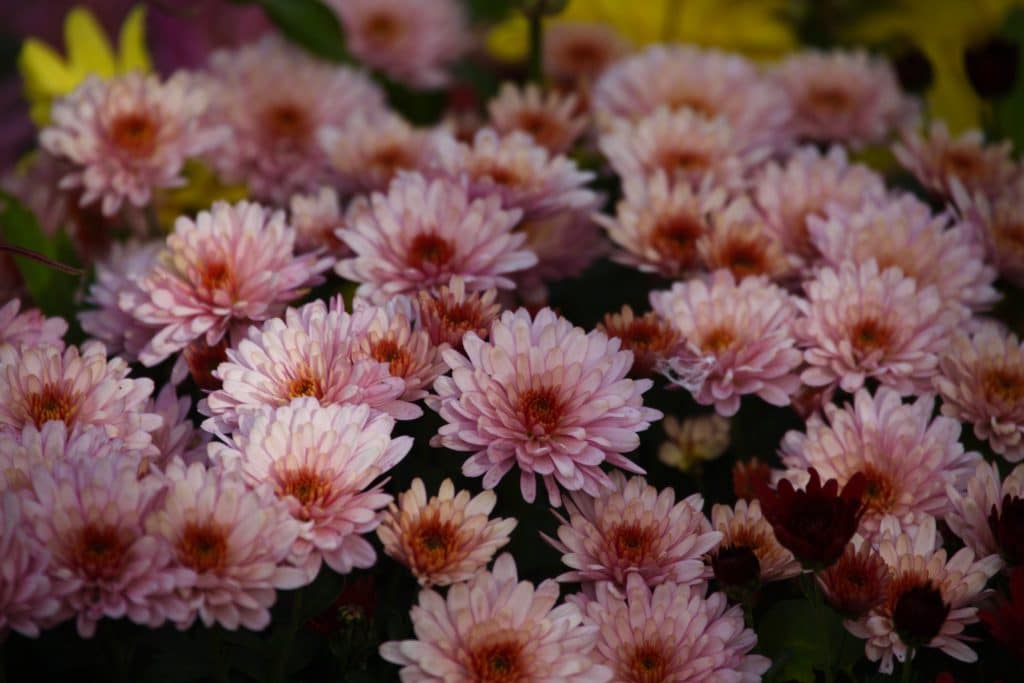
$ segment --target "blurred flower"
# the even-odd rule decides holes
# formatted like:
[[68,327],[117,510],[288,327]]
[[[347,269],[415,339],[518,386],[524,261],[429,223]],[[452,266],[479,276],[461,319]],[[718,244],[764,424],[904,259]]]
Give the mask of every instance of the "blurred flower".
[[730,420],[714,413],[691,416],[681,420],[669,415],[664,418],[662,425],[668,440],[662,443],[658,451],[658,457],[661,462],[682,472],[688,472],[703,463],[717,459],[728,449],[730,442]]
[[289,221],[295,232],[295,249],[297,253],[303,253],[321,250],[332,256],[338,257],[351,255],[350,250],[337,235],[338,231],[345,228],[348,223],[339,205],[338,195],[332,187],[321,187],[318,192],[310,194],[297,194],[292,196],[289,203],[290,212]]
[[620,34],[612,27],[604,23],[564,21],[557,21],[546,26],[543,43],[543,73],[561,86],[578,89],[580,95],[585,95],[587,87],[597,79],[606,68],[628,53],[628,46]]
[[758,490],[762,485],[766,486],[770,483],[772,476],[772,470],[768,465],[754,456],[748,460],[735,462],[732,469],[732,482],[734,495],[740,500],[752,501],[756,500]]
[[495,302],[497,295],[497,289],[490,289],[483,292],[467,293],[464,281],[461,276],[453,276],[449,284],[440,286],[436,291],[420,290],[413,302],[416,313],[417,326],[428,333],[432,344],[439,346],[445,344],[461,352],[463,348],[463,337],[468,332],[473,332],[480,340],[487,340],[491,326],[501,310],[501,305]]
[[787,279],[799,264],[799,258],[784,251],[782,241],[767,223],[765,216],[756,209],[747,197],[743,196],[730,202],[724,209],[711,213],[711,229],[697,240],[697,251],[702,265],[709,271],[724,269],[731,271],[737,282],[751,276],[764,276],[773,281],[781,281]]
[[1003,598],[991,609],[980,610],[979,616],[981,620],[995,639],[1019,661],[1024,661],[1024,568],[1015,570],[1011,575],[1009,599]]
[[847,545],[840,558],[832,566],[817,574],[816,580],[827,601],[846,619],[860,619],[882,603],[889,591],[890,568],[869,542],[855,536],[854,541]]
[[[652,311],[636,316],[628,305],[624,305],[619,313],[607,313],[596,328],[611,337],[619,338],[623,349],[633,353],[633,362],[629,376],[636,378],[651,377],[662,362],[673,356],[681,342],[681,336],[672,326]],[[707,439],[718,440],[695,424],[687,430],[685,426],[690,424],[689,419],[684,425],[685,436],[681,434],[669,435],[673,438],[680,437],[679,445],[708,446]],[[678,427],[673,417],[665,417],[666,432],[669,419]],[[717,451],[717,445],[711,445],[711,452]],[[721,453],[717,453],[705,459],[712,459]],[[679,457],[685,459],[681,452]]]
[[207,445],[211,435],[198,429],[190,416],[193,401],[186,395],[179,397],[173,384],[168,382],[147,404],[147,410],[163,418],[163,425],[152,433],[153,444],[160,454],[155,463],[162,469],[172,460],[180,458],[187,463],[206,461]]
[[584,132],[588,124],[587,118],[581,114],[576,95],[562,95],[556,92],[543,93],[537,85],[531,83],[522,88],[506,81],[502,86],[497,96],[488,103],[491,124],[498,133],[504,135],[518,130],[530,135],[535,141],[553,154],[566,153]]
[[[968,480],[965,487],[948,487],[947,492],[950,501],[945,520],[951,531],[955,534],[979,557],[997,554],[1012,556],[1016,550],[1018,564],[1022,559],[1017,548],[1008,547],[1003,551],[1002,542],[1009,539],[1011,546],[1016,546],[1024,536],[1024,531],[1011,528],[1015,524],[1019,526],[1024,497],[1024,465],[1019,465],[1000,483],[999,470],[995,463],[979,462],[975,468],[973,477]],[[1004,526],[1006,531],[1017,531],[1017,536],[1006,539],[997,537],[996,530]],[[1005,516],[1003,510],[1010,502],[1017,511],[1009,510]]]
[[143,461],[142,452],[125,444],[121,439],[110,437],[102,426],[92,425],[70,427],[63,422],[51,420],[38,427],[33,424],[26,425],[19,430],[10,429],[0,430],[0,490],[25,491],[32,488],[33,472],[37,467],[51,472],[61,464],[83,459],[97,459],[117,456],[123,459],[133,459],[137,465]]
[[711,512],[712,527],[723,535],[721,542],[709,555],[715,578],[726,589],[740,589],[789,578],[800,573],[800,565],[791,553],[777,541],[771,526],[763,517],[760,502],[756,500],[739,500],[734,507],[718,504],[714,505]]
[[988,261],[995,265],[1001,276],[1018,287],[1024,287],[1024,175],[1014,182],[1003,187],[995,197],[988,198],[978,192],[972,196],[954,184],[953,192],[954,204],[960,217],[975,229],[986,249]]
[[0,569],[0,642],[4,642],[11,630],[31,639],[40,635],[40,627],[52,622],[61,606],[59,593],[55,592],[47,570],[50,559],[45,547],[36,540],[30,532],[30,520],[25,519],[23,496],[0,485]]
[[184,183],[180,187],[162,188],[155,191],[153,202],[156,209],[158,222],[161,229],[169,232],[173,229],[174,221],[181,215],[193,216],[203,210],[208,209],[215,201],[237,202],[247,198],[247,188],[241,184],[227,184],[221,181],[208,164],[196,159],[190,159],[185,162],[182,172]]
[[543,306],[547,301],[548,283],[561,281],[580,277],[596,261],[606,254],[607,248],[602,229],[593,221],[593,215],[589,209],[564,211],[545,217],[522,221],[516,229],[526,234],[525,247],[537,256],[539,262],[534,267],[515,273],[516,295],[527,305]]
[[485,491],[474,497],[466,490],[456,491],[450,478],[443,481],[437,495],[428,499],[423,481],[416,477],[408,490],[398,496],[398,504],[391,503],[376,533],[384,547],[384,552],[409,568],[422,586],[445,586],[469,580],[486,566],[497,551],[509,542],[509,536],[517,524],[516,519],[489,517],[498,499],[492,491]]
[[18,299],[12,299],[0,307],[0,345],[9,344],[17,347],[26,346],[55,346],[61,351],[64,347],[63,336],[69,327],[63,318],[57,317],[46,318],[38,309],[26,309],[19,314],[21,303]]

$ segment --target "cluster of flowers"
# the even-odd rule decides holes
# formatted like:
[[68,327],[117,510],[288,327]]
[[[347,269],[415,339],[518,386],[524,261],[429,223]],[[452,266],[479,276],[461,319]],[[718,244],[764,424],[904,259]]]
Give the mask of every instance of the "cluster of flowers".
[[[138,74],[88,81],[54,106],[35,169],[55,194],[34,198],[62,228],[92,210],[137,232],[99,257],[80,323],[93,340],[64,347],[65,322],[8,303],[0,312],[0,628],[31,636],[72,616],[86,638],[103,618],[264,629],[277,591],[311,583],[323,564],[342,574],[376,563],[369,533],[425,587],[411,613],[417,639],[385,643],[380,655],[403,667],[403,680],[758,680],[769,667],[738,603],[762,584],[809,572],[884,672],[925,646],[971,662],[965,634],[992,575],[1024,562],[1024,465],[1006,477],[960,443],[961,421],[1009,462],[1024,460],[1024,345],[986,313],[999,298],[996,277],[1024,285],[1024,174],[1006,146],[986,144],[974,133],[952,140],[941,124],[913,133],[919,113],[886,64],[861,53],[799,53],[766,70],[735,55],[683,46],[655,47],[628,58],[597,28],[551,34],[546,67],[564,91],[505,85],[485,117],[451,117],[434,129],[418,129],[387,108],[382,90],[360,70],[323,64],[276,38],[214,55],[206,69],[162,79]],[[745,395],[800,411],[807,426],[784,437],[779,472],[754,463],[739,471],[748,499],[703,513],[704,499],[653,488],[627,455],[662,414],[642,402],[659,373],[725,418],[736,414]],[[650,294],[651,312],[611,312],[597,330],[582,330],[545,305],[549,282],[577,276],[607,252],[619,262],[676,282]],[[551,543],[569,570],[538,585],[519,580],[514,558],[503,553],[517,520],[494,517],[495,485],[515,468],[524,501],[536,501],[538,476],[561,525]],[[470,454],[462,469],[488,489],[475,496],[446,480],[432,497],[419,479],[394,502],[381,480],[413,447],[410,437],[392,437],[396,421],[420,418],[422,401],[444,421],[430,445]],[[166,238],[149,240],[153,202],[183,183],[192,160],[247,188],[251,198],[178,217]],[[849,158],[847,151],[896,137],[895,156],[946,209],[941,212]],[[568,150],[599,149],[624,192],[612,215]],[[370,62],[430,85],[438,67],[464,47],[426,43],[432,58]],[[332,272],[359,286],[349,309],[341,298],[300,302]],[[149,368],[167,362],[171,380],[155,396],[153,381],[129,376],[134,361]],[[200,429],[179,389],[188,377],[203,392]],[[967,546],[949,558],[935,530],[942,519]],[[384,40],[396,27],[376,22],[363,37]],[[582,586],[560,605],[558,581]]]

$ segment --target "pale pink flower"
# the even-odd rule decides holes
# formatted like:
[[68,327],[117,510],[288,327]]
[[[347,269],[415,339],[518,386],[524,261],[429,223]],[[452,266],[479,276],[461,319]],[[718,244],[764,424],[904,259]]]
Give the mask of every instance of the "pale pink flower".
[[515,274],[517,296],[523,301],[547,302],[547,283],[579,277],[608,250],[601,228],[594,222],[592,214],[588,211],[567,211],[542,218],[523,221],[517,229],[528,236],[524,246],[538,257],[538,263],[534,267]]
[[236,348],[227,350],[228,361],[220,365],[214,374],[222,383],[222,387],[208,395],[199,405],[200,412],[211,417],[203,423],[203,428],[212,432],[230,432],[238,426],[240,414],[248,410],[288,405],[293,399],[304,396],[314,397],[323,405],[365,403],[375,410],[388,413],[399,419],[415,419],[423,413],[416,405],[398,400],[405,390],[405,381],[398,377],[392,377],[386,364],[371,359],[353,360],[351,354],[358,337],[369,324],[374,312],[368,308],[350,315],[336,305],[329,307],[322,301],[314,301],[298,309],[289,308],[283,317],[270,320],[260,328],[252,327]]
[[727,195],[723,188],[715,188],[707,180],[696,190],[687,182],[674,182],[666,172],[660,170],[648,177],[625,177],[623,186],[624,197],[617,205],[615,218],[599,214],[594,219],[607,230],[609,236],[620,248],[613,256],[614,260],[646,272],[654,272],[670,278],[680,277],[698,266],[697,242],[710,231],[709,215],[725,206]]
[[971,424],[977,437],[988,441],[993,450],[1011,462],[1018,462],[1024,458],[1024,345],[1015,334],[1004,332],[996,323],[983,326],[970,337],[964,332],[953,333],[948,348],[940,357],[938,373],[934,379],[934,386],[942,399],[943,414]]
[[605,683],[612,680],[612,671],[591,660],[598,628],[585,623],[580,610],[572,604],[555,605],[559,596],[558,584],[548,579],[536,587],[529,581],[519,582],[512,555],[503,554],[495,562],[493,571],[481,571],[467,582],[453,585],[444,597],[430,589],[422,590],[411,614],[416,640],[384,642],[379,651],[383,659],[402,666],[401,679],[411,683],[441,683],[445,681],[529,681],[533,683]]
[[797,148],[784,162],[772,161],[761,168],[753,180],[752,197],[756,206],[765,216],[769,226],[781,240],[785,251],[799,259],[801,265],[808,265],[816,260],[819,255],[809,236],[807,219],[812,216],[824,216],[826,207],[837,205],[846,209],[855,209],[867,200],[884,198],[887,193],[883,178],[863,164],[849,164],[845,150],[835,145],[824,153],[811,146]]
[[29,309],[19,313],[21,302],[17,299],[12,299],[0,307],[0,345],[9,344],[16,346],[54,346],[61,350],[64,346],[63,337],[68,327],[67,322],[59,317],[46,318],[39,309]]
[[678,502],[671,486],[660,491],[638,476],[628,480],[621,472],[613,472],[611,492],[603,491],[596,497],[574,492],[565,504],[568,518],[555,513],[560,522],[556,539],[543,534],[544,539],[563,554],[562,561],[571,569],[558,577],[559,581],[584,582],[610,581],[624,588],[630,574],[637,574],[650,587],[667,582],[685,585],[702,582],[710,576],[702,558],[722,540],[722,534],[712,529],[702,511],[704,501],[700,494],[694,494]]
[[116,455],[125,458],[132,456],[141,466],[143,454],[126,446],[123,441],[109,437],[101,426],[91,425],[70,428],[62,421],[48,421],[40,427],[30,424],[17,431],[13,430],[0,431],[0,489],[25,490],[31,488],[32,472],[38,466],[52,471],[59,463],[85,458],[90,459],[102,458]]
[[446,344],[461,351],[463,337],[468,332],[473,332],[478,338],[486,340],[493,322],[501,311],[501,305],[495,302],[498,290],[492,289],[483,292],[467,293],[464,280],[459,276],[454,276],[448,285],[443,285],[434,292],[421,290],[413,302],[418,328],[425,330],[435,346]]
[[188,396],[179,397],[173,384],[167,383],[157,395],[147,403],[147,410],[163,418],[163,425],[152,433],[153,444],[160,453],[155,462],[163,467],[173,459],[180,458],[187,463],[198,461],[205,462],[207,446],[211,435],[197,428],[190,417],[192,402]]
[[911,404],[903,404],[898,392],[883,386],[872,395],[867,389],[860,389],[853,395],[853,402],[841,407],[831,402],[824,407],[824,416],[813,414],[807,422],[806,433],[790,430],[781,442],[782,462],[788,469],[785,475],[797,486],[806,484],[808,468],[814,468],[823,480],[836,479],[842,488],[858,472],[867,480],[863,501],[865,509],[857,532],[870,541],[878,541],[882,519],[887,516],[895,517],[903,529],[911,528],[922,515],[943,516],[951,510],[947,487],[961,489],[981,456],[975,452],[967,452],[959,441],[960,424],[947,417],[932,417],[935,405],[934,396],[921,397]]
[[759,501],[755,499],[749,502],[741,499],[733,507],[717,504],[712,507],[711,516],[712,528],[722,534],[721,542],[711,555],[711,565],[715,566],[715,558],[720,558],[731,551],[735,553],[740,549],[746,549],[753,553],[757,560],[759,569],[758,580],[761,584],[783,580],[798,575],[801,571],[801,566],[792,553],[781,545],[776,538],[770,524],[763,516]]
[[746,626],[741,605],[730,606],[724,593],[707,594],[706,585],[679,585],[669,581],[652,588],[633,575],[624,591],[600,585],[593,600],[576,598],[588,621],[600,629],[593,660],[612,668],[615,682],[642,683],[661,681],[691,683],[726,681],[737,683],[759,683],[771,664],[769,658],[749,653],[757,643],[757,634]]
[[883,142],[894,132],[914,122],[918,115],[919,105],[901,91],[896,75],[889,62],[882,58],[870,56],[864,50],[827,52],[807,50],[786,58],[772,69],[769,76],[788,93],[794,110],[793,131],[798,138],[818,142],[838,142],[854,148]]
[[29,532],[30,521],[25,518],[23,497],[14,491],[5,490],[0,485],[0,568],[0,644],[13,631],[27,637],[39,637],[40,627],[52,622],[60,607],[59,593],[55,592],[47,572],[49,556],[46,550]]
[[[652,292],[650,296],[653,309],[677,328],[686,342],[689,351],[676,359],[685,366],[693,356],[699,364],[706,366],[704,379],[688,386],[700,405],[714,405],[718,414],[729,418],[738,411],[742,394],[755,394],[772,405],[786,406],[801,384],[796,371],[801,362],[801,354],[795,347],[793,328],[797,313],[794,298],[762,277],[749,277],[737,283],[731,272],[721,270],[711,274],[707,280],[697,279],[675,284],[670,290]],[[674,373],[686,368],[672,367]]]
[[904,662],[911,648],[933,647],[960,661],[977,662],[977,654],[965,644],[964,627],[978,621],[976,606],[982,597],[985,584],[1000,568],[1000,560],[995,554],[978,560],[969,548],[962,549],[949,559],[936,532],[935,519],[926,517],[913,535],[901,531],[896,523],[885,522],[879,552],[892,573],[885,600],[865,617],[855,622],[846,621],[847,629],[856,636],[866,640],[865,653],[870,662],[881,662],[879,669],[884,673],[893,673],[894,659]]
[[295,193],[312,192],[329,182],[331,175],[325,154],[318,140],[318,132],[322,127],[343,125],[352,117],[358,115],[374,116],[385,112],[384,94],[367,76],[349,68],[323,62],[274,36],[236,50],[215,53],[211,59],[211,91],[214,96],[214,118],[227,124],[233,132],[230,141],[220,147],[210,160],[226,180],[245,183],[254,198],[283,204]]
[[795,324],[795,332],[809,368],[802,373],[801,380],[812,387],[837,385],[851,394],[860,388],[868,376],[905,394],[930,392],[932,379],[937,372],[938,356],[947,346],[949,333],[963,319],[963,312],[945,304],[934,286],[921,288],[897,267],[883,269],[872,259],[860,265],[845,260],[838,269],[823,267],[804,285],[808,299],[796,301],[803,315]]
[[961,218],[975,228],[986,248],[988,260],[995,265],[1001,276],[1018,287],[1024,287],[1024,175],[1018,181],[1003,187],[1001,192],[991,199],[977,192],[972,197],[956,180],[953,184],[954,203]]
[[707,271],[714,271],[720,269],[728,269],[738,281],[751,276],[763,276],[774,281],[786,280],[798,268],[800,261],[795,255],[786,253],[781,239],[768,224],[765,217],[745,195],[733,200],[725,208],[713,212],[710,217],[710,231],[698,238],[696,246],[700,262]]
[[935,286],[942,299],[955,305],[960,304],[974,311],[981,311],[991,307],[1001,296],[993,287],[997,270],[985,262],[985,249],[969,226],[951,222],[948,214],[934,215],[928,206],[909,193],[895,198],[877,201],[864,201],[859,208],[852,210],[833,205],[823,219],[813,215],[807,219],[809,234],[824,263],[837,269],[844,260],[860,264],[873,258],[882,270],[896,265],[921,288]]
[[23,347],[20,351],[9,345],[0,345],[0,404],[0,430],[20,430],[29,424],[41,429],[45,423],[52,420],[64,422],[68,429],[89,425],[101,426],[110,437],[122,440],[129,449],[141,451],[154,451],[151,434],[162,425],[162,417],[146,411],[146,402],[153,390],[153,381],[147,378],[129,378],[130,369],[124,359],[114,357],[108,360],[103,345],[96,342],[88,342],[81,347],[69,346],[63,352],[57,347]]
[[658,458],[662,463],[685,473],[695,470],[699,472],[703,464],[717,459],[723,455],[730,445],[730,420],[713,413],[703,413],[680,419],[668,414],[661,423],[667,439],[658,448]]
[[626,380],[633,354],[620,350],[620,341],[597,331],[587,333],[545,307],[533,317],[524,309],[506,312],[492,326],[487,343],[470,331],[463,338],[465,355],[453,349],[443,350],[443,358],[453,370],[451,377],[441,376],[435,383],[436,398],[427,402],[447,422],[431,442],[454,450],[474,453],[462,466],[465,476],[483,476],[483,487],[491,489],[517,464],[520,471],[520,487],[525,501],[534,502],[536,495],[536,475],[541,476],[552,504],[561,502],[558,486],[596,496],[613,485],[610,477],[599,468],[603,462],[640,474],[644,471],[621,454],[639,447],[638,433],[662,416],[660,412],[643,406],[642,394],[652,386],[651,380]]
[[287,564],[291,549],[305,526],[292,518],[284,502],[275,500],[268,488],[248,489],[239,475],[218,467],[207,469],[201,462],[186,466],[182,461],[173,461],[166,471],[167,491],[164,504],[146,520],[147,531],[170,549],[177,568],[189,579],[174,595],[172,621],[183,631],[198,619],[208,628],[216,624],[226,629],[262,630],[270,624],[270,608],[276,600],[276,590],[298,588],[311,580],[304,572]]
[[1024,499],[1024,465],[1018,465],[1000,482],[999,469],[995,463],[979,462],[965,488],[947,487],[949,510],[945,517],[946,524],[977,556],[983,557],[1001,552],[999,544],[993,532],[990,517],[994,510],[997,515],[1002,514],[1004,499]]
[[468,19],[461,3],[453,0],[328,0],[341,19],[346,35],[348,49],[362,62],[385,73],[394,79],[418,88],[436,88],[447,85],[451,79],[446,69],[470,48]]
[[498,550],[509,542],[509,537],[518,522],[514,519],[488,518],[498,500],[492,491],[485,491],[474,497],[466,490],[456,491],[450,478],[443,481],[437,495],[428,499],[423,481],[416,477],[408,491],[398,495],[398,504],[392,503],[376,532],[387,554],[409,568],[422,586],[443,586],[470,580],[478,572],[487,565]]
[[208,93],[198,80],[182,72],[161,83],[157,77],[135,72],[110,79],[89,78],[67,97],[54,103],[51,113],[51,123],[40,133],[40,143],[46,151],[73,164],[72,171],[60,181],[61,189],[82,189],[80,204],[84,206],[100,200],[104,216],[114,216],[125,202],[140,208],[149,205],[154,190],[177,187],[186,184],[182,172],[186,159],[202,154],[222,141],[225,131],[208,126]]
[[304,253],[319,250],[336,257],[350,255],[350,250],[337,235],[338,231],[345,228],[348,223],[348,214],[340,206],[337,192],[332,187],[321,187],[317,193],[293,195],[289,202],[289,221],[295,232],[295,253]]
[[339,235],[355,253],[355,257],[339,260],[335,270],[344,278],[361,283],[357,295],[382,304],[395,294],[412,294],[421,289],[434,289],[449,282],[453,276],[461,275],[467,289],[512,288],[508,274],[536,265],[536,256],[522,248],[526,235],[512,232],[521,217],[520,210],[502,210],[498,196],[473,199],[457,184],[441,178],[429,181],[421,175],[402,175],[393,182],[387,195],[376,194],[371,197],[372,207]]
[[517,130],[528,134],[538,143],[554,154],[566,153],[587,129],[588,119],[581,113],[576,95],[553,92],[543,93],[537,85],[529,84],[522,88],[506,81],[502,86],[497,96],[487,104],[491,126],[502,136]]
[[606,23],[592,23],[560,20],[546,27],[543,42],[543,66],[545,74],[557,82],[571,86],[586,86],[597,79],[609,66],[628,53],[628,45],[622,36]]
[[990,197],[997,195],[1020,173],[1012,158],[1012,142],[1008,140],[986,145],[984,134],[977,130],[968,131],[956,138],[952,138],[944,120],[934,120],[923,136],[912,128],[904,131],[900,142],[893,146],[894,156],[925,188],[942,197],[951,198],[953,194],[952,185],[954,178],[970,194],[980,193]]
[[[652,310],[637,316],[630,306],[624,304],[619,313],[607,313],[596,328],[609,336],[619,338],[622,348],[633,353],[633,363],[630,369],[630,376],[636,378],[651,377],[665,361],[675,355],[681,345],[681,336],[675,328]],[[668,415],[666,422],[675,419]]]
[[302,295],[305,289],[322,281],[320,273],[330,267],[332,259],[312,254],[293,255],[295,232],[286,224],[283,211],[272,212],[258,204],[243,201],[235,204],[215,202],[210,211],[201,211],[194,220],[185,216],[178,217],[161,258],[138,280],[137,288],[121,291],[118,303],[121,309],[143,323],[161,328],[139,353],[140,362],[148,366],[155,365],[200,337],[211,347],[230,333],[237,337],[248,325],[279,315],[288,302]]

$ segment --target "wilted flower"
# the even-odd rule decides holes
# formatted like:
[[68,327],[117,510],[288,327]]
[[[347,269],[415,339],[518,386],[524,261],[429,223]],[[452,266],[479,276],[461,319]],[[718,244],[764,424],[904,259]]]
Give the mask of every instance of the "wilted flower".
[[712,413],[691,416],[681,420],[669,415],[664,418],[662,425],[668,440],[662,443],[658,451],[658,457],[660,461],[683,472],[687,472],[705,462],[717,459],[728,449],[730,442],[730,420],[719,415]]
[[472,332],[480,339],[487,340],[492,323],[501,310],[501,305],[495,302],[498,290],[492,289],[483,292],[467,293],[465,283],[461,276],[454,276],[448,285],[443,285],[435,292],[420,290],[413,302],[416,313],[417,326],[428,333],[432,344],[439,346],[446,344],[462,352],[462,339],[467,332]]
[[38,309],[29,309],[19,313],[21,302],[17,299],[12,299],[0,307],[0,345],[9,344],[18,347],[23,345],[34,346],[56,346],[60,351],[64,348],[63,336],[69,327],[64,319],[57,317],[46,318]]
[[652,310],[637,317],[628,305],[624,305],[619,313],[606,313],[602,322],[596,328],[611,337],[619,338],[623,349],[633,352],[633,363],[629,376],[640,378],[652,376],[661,363],[674,356],[682,340],[680,333],[671,325]]
[[517,131],[527,133],[539,144],[554,154],[565,153],[584,132],[588,123],[587,118],[579,113],[577,98],[573,94],[563,95],[556,92],[543,93],[534,83],[521,88],[506,82],[502,86],[497,96],[488,103],[491,126],[501,135]]

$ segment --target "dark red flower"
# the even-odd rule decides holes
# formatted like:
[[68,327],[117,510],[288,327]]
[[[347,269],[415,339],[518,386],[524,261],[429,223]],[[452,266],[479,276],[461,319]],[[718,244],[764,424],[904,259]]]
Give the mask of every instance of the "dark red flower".
[[1001,511],[993,507],[989,517],[989,524],[1001,554],[1007,565],[1012,567],[1024,564],[1024,499],[1008,495],[1004,497]]
[[711,563],[716,580],[726,589],[733,588],[756,588],[760,580],[761,573],[759,560],[751,548],[743,545],[737,545],[721,549],[712,556]]
[[215,391],[221,387],[221,380],[214,376],[213,373],[221,363],[227,361],[226,351],[228,344],[227,336],[213,346],[207,345],[203,336],[186,346],[183,351],[183,355],[194,383],[201,389],[207,391]]
[[737,498],[749,501],[755,499],[760,486],[768,486],[771,475],[771,468],[755,457],[745,461],[737,461],[734,465],[732,471],[733,490]]
[[858,551],[853,544],[848,544],[838,561],[818,575],[817,579],[829,603],[844,616],[851,619],[859,619],[883,601],[886,595],[890,579],[890,570],[880,555],[874,551],[868,543],[864,543]]
[[995,640],[1020,661],[1024,662],[1024,567],[1013,570],[1010,581],[1010,598],[1000,600],[993,610],[982,610],[979,614],[981,621],[985,624]]
[[866,484],[864,476],[858,473],[851,478],[840,493],[838,481],[830,478],[823,486],[817,472],[813,467],[809,470],[810,480],[804,490],[796,490],[788,480],[782,480],[775,491],[762,482],[758,487],[758,495],[764,516],[771,525],[780,544],[792,552],[805,568],[820,571],[835,563],[856,531],[864,509],[862,500]]

